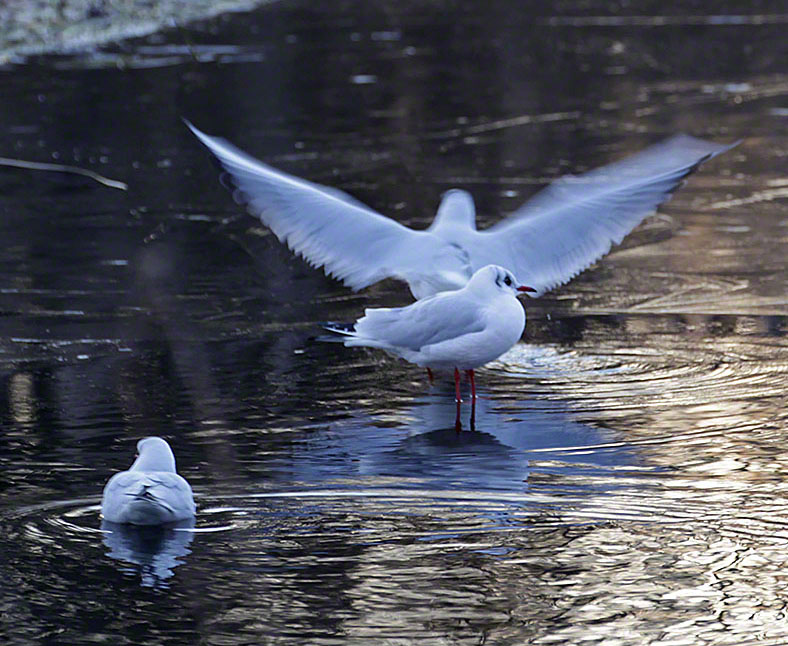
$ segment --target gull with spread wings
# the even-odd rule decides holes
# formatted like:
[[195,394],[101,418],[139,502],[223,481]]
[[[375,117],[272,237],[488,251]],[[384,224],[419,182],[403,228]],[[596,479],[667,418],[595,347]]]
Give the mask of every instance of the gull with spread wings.
[[421,299],[443,291],[461,289],[478,269],[490,264],[501,265],[523,279],[539,294],[566,282],[598,260],[671,195],[703,162],[733,147],[678,134],[627,158],[580,175],[561,177],[528,200],[506,218],[484,230],[477,230],[474,200],[467,191],[453,188],[444,194],[433,223],[425,230],[414,230],[380,214],[344,192],[289,175],[254,158],[222,138],[207,135],[186,120],[187,125],[218,160],[237,190],[237,198],[293,251],[356,291],[388,277],[407,281],[414,298]]

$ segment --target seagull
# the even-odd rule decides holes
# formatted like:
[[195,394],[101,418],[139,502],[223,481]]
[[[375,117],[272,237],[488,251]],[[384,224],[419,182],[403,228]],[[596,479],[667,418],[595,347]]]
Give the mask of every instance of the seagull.
[[452,189],[443,194],[435,219],[426,230],[414,230],[380,214],[344,192],[301,179],[264,164],[222,138],[207,135],[184,119],[187,126],[218,160],[236,189],[234,196],[293,251],[355,291],[389,277],[406,281],[415,299],[462,288],[479,268],[495,262],[527,281],[540,294],[566,282],[598,260],[670,196],[688,176],[704,162],[738,144],[721,145],[680,133],[632,156],[578,176],[568,175],[556,180],[502,220],[484,230],[477,230],[474,199],[466,190]]
[[422,367],[441,370],[454,369],[456,402],[461,402],[459,383],[461,370],[466,372],[470,380],[472,399],[476,398],[474,369],[496,359],[514,345],[520,339],[525,327],[525,311],[517,299],[518,293],[535,291],[530,287],[519,284],[512,272],[498,265],[488,265],[475,272],[465,286],[457,290],[445,291],[417,301],[408,306],[395,308],[366,308],[364,316],[351,325],[327,324],[324,328],[340,336],[323,338],[327,340],[341,340],[346,347],[363,346],[381,349]]
[[157,437],[146,437],[137,443],[137,457],[129,470],[117,473],[111,477],[104,488],[101,513],[106,521],[139,525],[157,525],[193,518],[196,510],[192,490],[188,482],[176,472],[175,459],[171,448],[164,439]]

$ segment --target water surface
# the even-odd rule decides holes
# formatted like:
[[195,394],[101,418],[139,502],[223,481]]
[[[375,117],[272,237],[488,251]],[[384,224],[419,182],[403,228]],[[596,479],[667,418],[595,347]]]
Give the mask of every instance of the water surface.
[[[788,364],[785,242],[787,234],[785,15],[768,3],[732,3],[718,15],[647,2],[637,14],[600,3],[563,3],[553,11],[524,10],[519,3],[300,3],[279,3],[80,56],[46,57],[2,69],[2,156],[83,166],[130,185],[124,193],[75,176],[0,168],[0,489],[0,548],[4,556],[1,635],[7,643],[404,644],[784,644],[788,529],[785,392]],[[679,131],[741,145],[706,165],[659,211],[602,261],[561,289],[528,302],[525,341],[479,372],[475,429],[464,405],[457,434],[451,377],[430,384],[422,371],[376,352],[318,343],[319,321],[355,319],[365,307],[408,303],[407,290],[391,280],[356,295],[294,257],[230,199],[207,155],[179,120],[182,115],[287,171],[344,189],[379,211],[415,227],[428,225],[442,191],[455,186],[472,191],[485,226],[512,209],[551,178],[606,163]],[[130,465],[136,439],[153,433],[167,437],[199,503],[196,526],[136,534],[100,525],[101,488],[112,473]]]

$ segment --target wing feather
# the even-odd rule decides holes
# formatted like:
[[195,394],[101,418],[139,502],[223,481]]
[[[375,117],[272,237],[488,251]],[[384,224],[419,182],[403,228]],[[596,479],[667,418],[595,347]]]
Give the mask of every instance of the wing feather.
[[561,177],[525,203],[505,220],[480,233],[483,240],[479,246],[485,256],[472,259],[474,268],[494,261],[514,271],[520,280],[542,292],[568,281],[605,254],[647,216],[653,213],[681,184],[683,180],[704,162],[736,145],[721,145],[684,135],[677,135],[625,159],[578,176]]
[[314,266],[322,266],[328,275],[339,279],[355,291],[390,276],[405,280],[416,278],[434,271],[434,259],[453,252],[446,243],[427,231],[414,231],[378,213],[341,191],[297,178],[260,162],[223,139],[206,135],[186,120],[187,126],[216,157],[238,190],[237,196],[277,237]]
[[476,307],[463,307],[457,300],[457,292],[444,292],[400,308],[370,308],[365,311],[365,315],[355,325],[356,336],[359,340],[372,339],[391,347],[406,348],[417,352],[427,346],[480,331],[485,328],[485,322],[481,310]]

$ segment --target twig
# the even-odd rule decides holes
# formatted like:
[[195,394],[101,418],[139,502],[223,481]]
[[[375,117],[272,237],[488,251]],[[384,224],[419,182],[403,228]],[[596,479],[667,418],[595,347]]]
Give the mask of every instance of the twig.
[[8,166],[26,169],[35,170],[61,172],[76,174],[85,176],[109,187],[125,191],[129,188],[124,182],[107,178],[90,170],[74,166],[48,163],[31,162],[23,160],[0,157],[0,166]]

